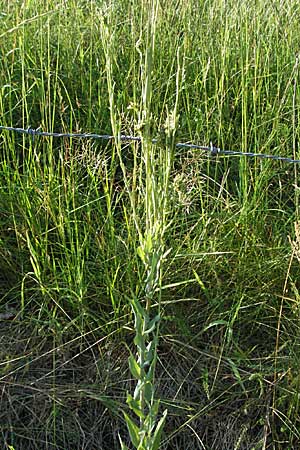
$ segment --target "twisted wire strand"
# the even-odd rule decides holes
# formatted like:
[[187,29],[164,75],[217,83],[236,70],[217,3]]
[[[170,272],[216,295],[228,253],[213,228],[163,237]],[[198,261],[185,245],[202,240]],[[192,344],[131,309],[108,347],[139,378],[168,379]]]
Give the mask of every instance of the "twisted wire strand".
[[[110,140],[118,139],[123,142],[141,142],[142,138],[138,136],[126,135],[120,135],[116,137],[112,135],[105,134],[85,133],[63,133],[43,131],[39,129],[34,129],[30,127],[26,129],[22,128],[4,126],[0,126],[0,130],[12,131],[18,133],[30,135],[33,140],[35,136],[42,136],[60,138],[66,137],[67,138],[93,139]],[[196,144],[177,142],[174,147],[181,148],[196,149],[208,152],[213,156],[222,155],[246,157],[250,157],[280,161],[297,164],[300,163],[300,159],[294,159],[290,157],[252,152],[247,152],[228,150],[224,150],[218,147],[213,146],[212,143],[208,146],[204,146]],[[157,139],[153,139],[151,143],[155,144],[160,141]]]

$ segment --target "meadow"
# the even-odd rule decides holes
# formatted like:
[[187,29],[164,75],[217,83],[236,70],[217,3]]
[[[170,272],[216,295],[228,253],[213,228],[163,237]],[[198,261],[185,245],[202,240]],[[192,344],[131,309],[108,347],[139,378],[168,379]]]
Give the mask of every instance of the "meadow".
[[[291,450],[300,449],[300,284],[299,165],[257,158],[216,155],[197,149],[176,147],[177,142],[212,144],[226,150],[251,151],[300,159],[299,139],[300,135],[300,3],[295,0],[0,0],[0,125],[36,129],[52,132],[112,134],[112,140],[40,137],[0,130],[0,449],[12,450],[108,450],[124,448],[146,450]],[[165,421],[158,446],[152,439],[154,426]],[[120,134],[140,136],[141,142],[122,142]],[[145,443],[138,448],[138,428],[145,431]]]

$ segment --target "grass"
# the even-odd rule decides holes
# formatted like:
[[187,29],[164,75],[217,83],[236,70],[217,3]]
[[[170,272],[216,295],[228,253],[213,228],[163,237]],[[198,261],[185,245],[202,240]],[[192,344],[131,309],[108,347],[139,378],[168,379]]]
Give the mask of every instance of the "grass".
[[[299,4],[294,1],[164,1],[44,1],[29,0],[24,2],[0,0],[0,125],[41,128],[48,131],[122,133],[141,136],[142,144],[85,140],[30,137],[1,131],[0,182],[0,379],[1,386],[0,431],[1,449],[120,449],[119,435],[129,449],[131,444],[123,413],[131,414],[126,392],[133,395],[137,381],[127,365],[130,350],[140,364],[147,353],[136,350],[133,299],[143,308],[145,323],[160,314],[160,322],[143,344],[155,343],[151,389],[153,405],[160,399],[157,421],[168,410],[160,447],[164,450],[190,449],[221,450],[282,450],[299,448],[299,422],[299,197],[298,166],[267,160],[230,157],[211,158],[201,151],[174,148],[174,142],[213,143],[221,148],[269,153],[299,158]],[[146,415],[148,405],[141,390],[140,405]],[[138,427],[146,425],[130,416]],[[158,7],[151,21],[151,7]],[[151,138],[158,138],[158,145],[152,145]]]

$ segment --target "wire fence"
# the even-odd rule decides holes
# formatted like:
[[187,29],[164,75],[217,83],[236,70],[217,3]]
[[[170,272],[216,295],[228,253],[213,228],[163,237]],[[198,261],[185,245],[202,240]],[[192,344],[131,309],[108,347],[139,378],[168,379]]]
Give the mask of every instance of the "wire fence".
[[[34,129],[30,127],[26,129],[6,126],[0,126],[0,130],[12,131],[17,133],[24,134],[31,136],[34,141],[34,136],[39,136],[59,138],[95,139],[106,140],[119,140],[123,142],[142,142],[142,138],[138,136],[124,135],[115,136],[111,135],[107,135],[83,133],[62,133],[43,131],[40,129]],[[280,161],[288,163],[300,164],[300,159],[294,159],[294,158],[268,154],[252,152],[247,152],[228,150],[224,150],[218,147],[215,147],[211,142],[210,146],[204,146],[196,144],[179,142],[174,145],[177,148],[198,149],[206,152],[213,156],[222,155],[246,157],[250,157]],[[151,143],[156,144],[160,141],[154,138]]]

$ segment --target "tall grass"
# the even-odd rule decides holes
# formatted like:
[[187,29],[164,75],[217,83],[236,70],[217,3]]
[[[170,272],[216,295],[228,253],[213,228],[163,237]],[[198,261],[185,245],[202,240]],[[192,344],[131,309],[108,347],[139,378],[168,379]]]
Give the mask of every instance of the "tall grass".
[[[298,255],[299,188],[297,166],[270,161],[230,157],[210,158],[198,151],[174,148],[175,140],[217,145],[226,149],[251,150],[299,158],[299,4],[293,1],[157,1],[0,1],[0,125],[41,127],[45,130],[111,133],[117,138],[108,144],[97,141],[30,137],[1,132],[0,181],[0,321],[1,385],[0,441],[3,448],[33,449],[120,448],[119,435],[127,447],[146,444],[130,438],[122,411],[140,439],[145,428],[149,443],[163,410],[168,410],[160,449],[295,449],[299,443],[299,316]],[[121,143],[119,133],[140,135],[142,143]]]

